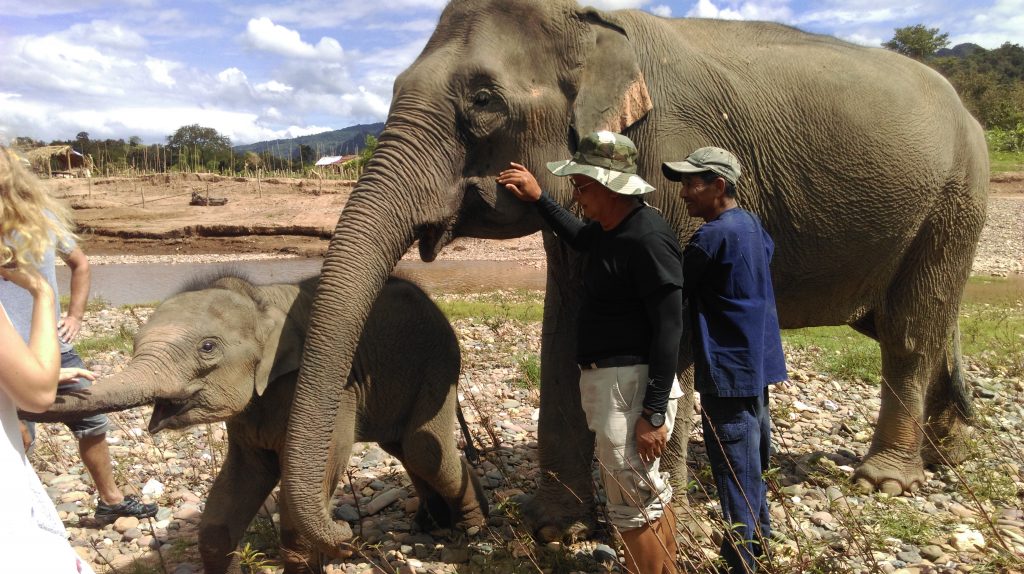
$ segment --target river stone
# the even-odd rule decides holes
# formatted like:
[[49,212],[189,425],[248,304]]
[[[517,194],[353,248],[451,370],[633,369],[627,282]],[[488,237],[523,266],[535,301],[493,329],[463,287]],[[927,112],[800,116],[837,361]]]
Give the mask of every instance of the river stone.
[[196,521],[201,518],[202,512],[194,504],[186,503],[181,506],[174,514],[174,518],[178,520],[192,521]]
[[367,506],[367,513],[371,515],[376,514],[400,498],[405,491],[402,489],[394,488],[380,494],[371,501]]
[[457,563],[459,564],[468,562],[470,557],[468,549],[463,547],[446,547],[442,550],[441,557],[441,561],[450,564]]
[[594,559],[601,563],[614,562],[617,560],[617,555],[614,549],[604,544],[598,544],[593,552]]
[[917,550],[907,550],[896,553],[896,557],[907,563],[913,564],[921,562],[922,557]]
[[133,516],[125,516],[123,517],[118,517],[113,524],[113,529],[122,534],[131,529],[135,529],[139,526],[140,522],[138,518]]
[[920,555],[925,559],[934,562],[946,553],[939,545],[929,544],[921,547],[919,550]]
[[340,519],[349,522],[355,522],[360,519],[360,515],[357,509],[353,506],[349,504],[344,504],[335,508],[333,515],[335,519]]
[[986,545],[984,537],[980,532],[973,530],[966,530],[962,532],[955,532],[952,536],[949,542],[955,549],[962,551],[973,551],[983,549]]

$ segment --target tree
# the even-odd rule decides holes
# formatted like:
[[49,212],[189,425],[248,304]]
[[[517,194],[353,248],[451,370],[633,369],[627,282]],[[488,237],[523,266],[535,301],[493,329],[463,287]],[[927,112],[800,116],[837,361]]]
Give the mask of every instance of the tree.
[[179,127],[171,136],[167,136],[168,147],[176,158],[175,162],[179,168],[186,168],[196,169],[200,167],[207,169],[214,169],[219,163],[229,158],[231,153],[231,146],[230,139],[220,134],[213,128],[204,127],[196,124]]
[[922,24],[911,26],[896,28],[893,38],[883,44],[884,47],[917,60],[922,61],[932,57],[937,51],[948,46],[949,42],[947,33],[939,33],[939,28],[927,28]]
[[364,149],[359,153],[358,164],[360,170],[366,166],[376,149],[378,144],[377,138],[370,134],[367,134],[364,141]]

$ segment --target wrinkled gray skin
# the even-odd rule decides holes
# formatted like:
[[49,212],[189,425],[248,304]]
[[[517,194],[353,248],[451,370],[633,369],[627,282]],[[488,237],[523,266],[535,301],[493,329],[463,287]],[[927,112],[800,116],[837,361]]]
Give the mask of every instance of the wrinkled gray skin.
[[[550,175],[544,164],[571,156],[580,135],[602,128],[623,132],[638,144],[640,175],[659,189],[649,197],[685,242],[700,222],[687,216],[676,185],[663,179],[661,162],[680,159],[699,146],[717,145],[734,151],[746,170],[739,189],[739,203],[760,216],[778,246],[772,267],[780,320],[784,328],[847,324],[880,341],[884,383],[876,435],[855,474],[864,486],[892,492],[914,489],[923,481],[923,451],[933,460],[939,455],[924,438],[956,447],[969,412],[953,344],[958,308],[985,215],[988,167],[982,130],[962,105],[951,86],[931,69],[899,55],[767,23],[660,18],[637,11],[597,12],[564,0],[456,0],[448,5],[421,56],[395,81],[393,102],[378,147],[339,219],[324,265],[285,451],[307,455],[286,466],[283,479],[304,533],[327,548],[342,538],[322,506],[325,466],[331,455],[329,419],[342,403],[340,394],[329,400],[334,373],[347,370],[371,302],[404,251],[417,239],[422,259],[430,262],[453,237],[512,238],[544,229],[548,273],[543,330],[539,434],[542,480],[524,512],[542,538],[554,538],[592,523],[593,501],[590,469],[593,443],[580,408],[575,336],[581,260],[552,235],[532,208],[495,185],[495,176],[512,161],[525,163],[563,206],[572,203],[567,181]],[[689,416],[681,416],[667,463],[677,484],[685,481],[684,442],[690,430]],[[692,361],[686,341],[680,367],[684,382],[692,385]],[[679,412],[689,413],[691,392]]]
[[[60,396],[49,413],[31,416],[38,420],[72,420],[85,415],[154,403],[149,432],[227,420],[228,455],[211,489],[199,529],[199,545],[206,573],[240,572],[237,557],[231,555],[247,527],[279,479],[286,430],[316,279],[298,285],[284,284],[255,287],[244,280],[232,277],[219,279],[208,288],[182,293],[161,304],[137,335],[132,360],[123,372],[102,380],[82,393]],[[328,437],[333,447],[321,505],[326,513],[339,476],[347,465],[353,441],[374,441],[402,461],[422,502],[416,520],[422,527],[483,525],[488,506],[476,476],[461,459],[453,434],[460,367],[460,348],[450,324],[433,302],[414,284],[393,278],[386,283],[370,313],[349,377],[335,373],[329,395],[342,398],[343,412],[320,423],[333,429]],[[282,485],[281,540],[286,572],[319,572],[320,553],[296,531],[294,516]],[[352,536],[345,522],[337,526]]]

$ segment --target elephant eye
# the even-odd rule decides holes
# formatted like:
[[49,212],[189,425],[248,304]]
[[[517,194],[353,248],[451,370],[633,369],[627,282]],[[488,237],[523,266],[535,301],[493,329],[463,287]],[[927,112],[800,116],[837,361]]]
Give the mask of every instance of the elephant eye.
[[205,340],[201,343],[200,350],[207,353],[213,351],[216,347],[216,343],[211,340]]
[[488,90],[482,89],[476,92],[473,96],[473,104],[478,107],[484,107],[491,102],[491,94]]

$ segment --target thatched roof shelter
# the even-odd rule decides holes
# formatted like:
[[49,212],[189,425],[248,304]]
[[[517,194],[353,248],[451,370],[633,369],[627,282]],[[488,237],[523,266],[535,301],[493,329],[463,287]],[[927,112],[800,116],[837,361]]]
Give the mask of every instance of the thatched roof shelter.
[[91,158],[76,151],[69,145],[53,145],[30,149],[24,152],[25,157],[29,160],[33,168],[37,173],[46,174],[51,177],[55,175],[62,176],[89,177],[92,166]]

